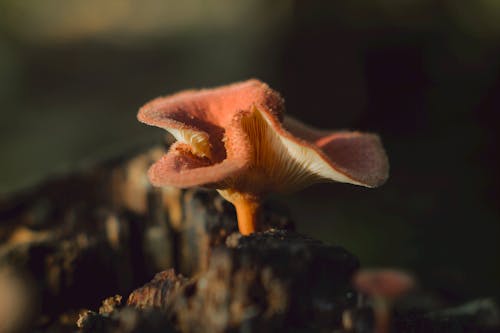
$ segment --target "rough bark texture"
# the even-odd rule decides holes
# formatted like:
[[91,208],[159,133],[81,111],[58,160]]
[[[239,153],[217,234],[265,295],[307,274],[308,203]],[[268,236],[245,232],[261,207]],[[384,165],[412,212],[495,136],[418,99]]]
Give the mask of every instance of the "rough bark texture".
[[[213,191],[197,190],[157,189],[150,186],[146,176],[147,167],[165,151],[160,146],[131,157],[112,160],[93,167],[51,180],[23,192],[0,198],[0,269],[17,272],[0,281],[5,281],[6,288],[19,285],[24,292],[19,294],[28,305],[20,320],[15,321],[18,316],[10,312],[1,313],[2,309],[17,309],[7,304],[0,306],[0,320],[7,316],[14,326],[25,327],[27,322],[37,327],[54,330],[67,326],[73,328],[78,309],[98,307],[100,300],[114,294],[127,295],[136,287],[146,282],[157,272],[174,267],[181,272],[191,275],[207,267],[208,258],[212,247],[224,243],[226,236],[237,229],[234,208],[223,200]],[[279,213],[267,211],[266,225],[287,228],[294,228],[290,220]]]
[[111,294],[126,294],[138,285],[145,282],[156,272],[171,266],[174,261],[172,234],[162,199],[163,193],[148,186],[143,174],[150,163],[162,152],[157,148],[128,160],[120,159],[97,166],[91,169],[49,181],[37,187],[0,200],[1,223],[0,228],[0,265],[22,272],[24,277],[36,282],[33,300],[38,299],[35,324],[39,327],[48,327],[57,322],[58,315],[69,310],[91,307],[95,308],[103,298]]
[[186,284],[189,281],[181,275],[176,275],[174,269],[170,269],[159,273],[148,283],[132,292],[129,296],[127,301],[127,305],[140,309],[154,308],[159,310],[166,311],[168,302],[171,298],[173,293]]
[[[127,306],[137,309],[152,309],[163,312],[181,332],[205,332],[248,331],[271,332],[294,329],[313,332],[322,329],[340,327],[342,311],[353,306],[353,293],[350,289],[350,277],[358,265],[357,259],[342,248],[329,246],[291,232],[273,230],[246,237],[240,237],[231,241],[231,246],[219,245],[212,252],[207,269],[189,280],[177,275],[171,270],[160,273],[149,283],[134,291],[129,297]],[[102,314],[101,319],[93,319],[81,325],[85,329],[95,328],[95,322],[108,322],[109,313]]]
[[208,269],[190,282],[172,298],[169,310],[180,330],[184,332],[222,332],[236,330],[263,332],[297,329],[312,330],[340,327],[342,310],[352,305],[352,293],[349,286],[350,277],[358,266],[358,260],[342,248],[327,246],[321,243],[293,233],[282,231],[269,231],[240,238],[235,247],[217,247],[212,253]]
[[[374,313],[370,302],[361,302],[349,285],[352,275],[359,265],[356,257],[342,248],[324,244],[296,233],[285,209],[273,203],[264,208],[266,231],[245,237],[238,235],[234,208],[214,191],[197,190],[153,189],[145,177],[148,166],[162,154],[163,148],[155,148],[130,158],[122,158],[47,182],[24,192],[0,199],[0,332],[73,332],[78,329],[83,332],[272,332],[283,331],[306,332],[369,332],[373,330]],[[396,307],[393,324],[394,332],[495,332],[500,325],[498,306],[492,301],[483,301],[445,310],[435,304],[430,308]]]

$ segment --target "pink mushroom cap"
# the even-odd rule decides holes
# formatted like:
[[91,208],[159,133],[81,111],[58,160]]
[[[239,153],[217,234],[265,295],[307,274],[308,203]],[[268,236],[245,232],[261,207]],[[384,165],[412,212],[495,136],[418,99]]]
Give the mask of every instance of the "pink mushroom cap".
[[379,137],[374,134],[343,131],[337,132],[318,130],[303,124],[297,120],[284,116],[284,99],[265,83],[253,79],[212,89],[191,90],[155,99],[140,108],[138,115],[139,121],[168,130],[177,140],[165,155],[150,168],[148,175],[153,185],[184,188],[196,186],[214,187],[218,189],[235,188],[239,191],[259,193],[270,191],[286,192],[320,181],[337,181],[372,187],[381,185],[388,177],[389,163]]
[[353,282],[355,289],[373,297],[382,297],[393,300],[405,294],[415,287],[415,279],[409,274],[402,271],[390,269],[366,269],[358,272],[353,278]]

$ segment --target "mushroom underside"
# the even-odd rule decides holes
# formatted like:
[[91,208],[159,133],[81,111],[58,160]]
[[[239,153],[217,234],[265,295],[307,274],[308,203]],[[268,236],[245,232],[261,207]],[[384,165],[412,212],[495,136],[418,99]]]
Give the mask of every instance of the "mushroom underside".
[[179,187],[204,186],[219,188],[231,188],[240,192],[250,193],[277,192],[290,192],[317,182],[328,181],[342,182],[371,187],[378,186],[386,180],[388,171],[388,162],[378,136],[356,132],[340,132],[324,135],[325,131],[318,131],[317,141],[311,143],[293,136],[293,128],[289,128],[289,132],[269,113],[253,107],[251,111],[246,111],[237,123],[227,130],[223,140],[227,140],[227,131],[231,130],[234,136],[239,137],[243,147],[235,147],[226,141],[226,159],[214,163],[210,158],[212,145],[208,134],[202,131],[197,132],[192,129],[166,128],[181,144],[174,144],[165,157],[152,166],[150,174],[154,184],[162,186],[169,185]]

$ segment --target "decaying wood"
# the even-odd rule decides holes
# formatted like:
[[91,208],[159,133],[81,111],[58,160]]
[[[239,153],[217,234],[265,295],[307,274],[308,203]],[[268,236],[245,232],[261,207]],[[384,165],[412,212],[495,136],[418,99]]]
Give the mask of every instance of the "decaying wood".
[[273,332],[300,328],[306,330],[331,329],[340,327],[340,319],[341,309],[351,306],[353,301],[350,286],[351,275],[358,267],[358,260],[342,248],[329,246],[294,233],[283,231],[270,231],[240,238],[232,247],[219,246],[213,251],[207,270],[195,278],[171,298],[169,312],[182,332],[222,332],[239,329],[258,332]]
[[106,316],[89,311],[83,313],[77,321],[77,325],[81,332],[90,333],[100,332],[104,333],[163,333],[176,332],[168,320],[162,312],[153,309],[145,310],[140,310],[128,307],[122,309],[118,309]]
[[[79,172],[48,181],[36,187],[0,200],[0,265],[20,271],[26,278],[37,282],[33,297],[29,296],[28,303],[40,299],[40,304],[34,304],[38,314],[37,326],[48,327],[57,320],[57,316],[64,311],[76,311],[82,308],[95,308],[101,300],[111,294],[127,294],[135,288],[149,280],[155,273],[171,267],[190,275],[205,268],[211,248],[218,244],[223,244],[227,235],[237,229],[233,206],[222,201],[215,192],[200,190],[155,189],[150,186],[146,176],[147,167],[165,151],[160,146],[131,157],[113,160]],[[268,220],[270,225],[292,227],[290,220],[269,211]]]
[[127,293],[139,284],[144,283],[156,272],[172,265],[173,252],[168,217],[164,212],[161,192],[148,186],[145,178],[138,177],[138,173],[144,173],[150,163],[162,150],[157,148],[129,160],[117,160],[77,173],[53,180],[25,192],[15,195],[0,203],[1,216],[0,235],[2,243],[0,247],[0,264],[23,272],[26,277],[37,282],[35,299],[41,299],[41,303],[38,323],[43,326],[48,325],[62,312],[97,305],[99,300],[110,294]]
[[167,310],[167,303],[171,298],[173,293],[179,289],[189,281],[181,275],[177,275],[173,269],[170,269],[159,273],[148,283],[132,292],[129,296],[126,304],[138,309],[152,308],[162,310]]
[[[356,257],[340,247],[330,246],[296,233],[286,210],[274,204],[264,206],[265,232],[243,237],[238,233],[234,208],[213,191],[201,190],[155,189],[150,186],[146,176],[147,167],[163,153],[163,148],[157,147],[128,158],[121,158],[63,177],[49,181],[37,187],[0,200],[0,292],[0,333],[5,326],[12,330],[25,331],[31,327],[38,332],[74,332],[78,328],[83,332],[270,332],[289,331],[312,332],[372,332],[374,318],[370,304],[359,304],[358,296],[351,288],[350,279],[359,265]],[[406,332],[429,332],[439,326],[441,332],[460,332],[464,331],[493,332],[500,326],[497,306],[493,301],[443,311],[439,308],[396,311],[394,329]]]
[[[227,237],[238,230],[236,220],[236,214],[233,206],[222,198],[214,191],[189,190],[184,192],[184,196],[182,201],[184,216],[182,223],[178,230],[179,234],[179,266],[180,272],[188,276],[207,269],[211,249],[225,243]],[[283,212],[280,214],[276,213],[268,204],[264,210],[264,228],[275,228],[293,230],[294,226],[290,219]]]
[[342,248],[329,246],[292,232],[271,230],[266,232],[231,240],[231,246],[217,245],[212,252],[207,269],[189,280],[177,275],[171,270],[158,274],[151,282],[131,293],[126,306],[136,309],[161,311],[181,332],[222,332],[241,329],[263,332],[272,332],[295,328],[300,328],[311,332],[321,329],[340,328],[342,310],[352,306],[354,301],[350,285],[351,274],[358,268],[358,260]]

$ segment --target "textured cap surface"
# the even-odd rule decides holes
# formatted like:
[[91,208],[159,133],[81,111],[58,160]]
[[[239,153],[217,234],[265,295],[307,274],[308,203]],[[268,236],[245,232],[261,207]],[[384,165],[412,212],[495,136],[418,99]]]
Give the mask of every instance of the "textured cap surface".
[[337,181],[372,187],[382,184],[388,177],[389,164],[378,135],[355,132],[333,132],[314,129],[284,115],[284,102],[280,95],[263,82],[254,79],[246,81],[212,89],[193,90],[158,98],[146,104],[139,110],[138,119],[147,124],[163,128],[171,133],[177,140],[168,153],[150,168],[149,177],[154,185],[179,187],[206,186],[220,189],[231,188],[244,192],[289,191],[322,181]]

